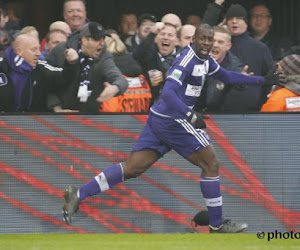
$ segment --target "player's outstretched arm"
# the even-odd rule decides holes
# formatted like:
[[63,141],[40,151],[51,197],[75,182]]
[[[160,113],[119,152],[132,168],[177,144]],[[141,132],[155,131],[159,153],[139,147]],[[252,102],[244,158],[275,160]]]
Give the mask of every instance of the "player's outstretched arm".
[[251,76],[240,73],[239,72],[229,71],[222,67],[220,67],[220,68],[213,76],[217,78],[221,81],[226,84],[235,85],[262,85],[264,82],[264,77],[260,76]]

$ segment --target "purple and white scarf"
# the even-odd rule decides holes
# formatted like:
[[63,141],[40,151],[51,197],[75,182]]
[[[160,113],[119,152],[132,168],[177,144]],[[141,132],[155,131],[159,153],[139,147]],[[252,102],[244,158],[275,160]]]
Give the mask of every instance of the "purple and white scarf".
[[5,54],[4,56],[6,59],[10,68],[10,77],[12,81],[14,88],[15,96],[16,110],[19,110],[21,106],[22,100],[22,95],[28,80],[30,81],[30,93],[27,110],[28,109],[29,110],[31,106],[32,103],[33,93],[31,75],[33,68],[30,64],[26,62],[23,58],[16,54],[13,49],[11,45],[10,47],[9,47],[5,50]]

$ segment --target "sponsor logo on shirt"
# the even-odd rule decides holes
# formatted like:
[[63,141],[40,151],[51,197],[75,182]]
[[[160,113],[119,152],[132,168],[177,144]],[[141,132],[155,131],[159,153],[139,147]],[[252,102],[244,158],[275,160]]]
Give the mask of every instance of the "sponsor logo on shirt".
[[208,72],[209,66],[208,68],[209,64],[208,66],[209,62],[207,61],[205,61],[204,64],[199,65],[195,65],[193,69],[192,75],[195,76],[202,76],[207,74]]
[[181,71],[177,69],[175,69],[171,75],[173,78],[174,76],[174,78],[179,80],[182,74],[182,71]]
[[202,86],[198,86],[187,84],[187,86],[185,94],[187,96],[195,97],[199,97],[201,93]]
[[6,75],[4,73],[0,73],[0,86],[1,86],[7,85],[7,81],[8,83]]

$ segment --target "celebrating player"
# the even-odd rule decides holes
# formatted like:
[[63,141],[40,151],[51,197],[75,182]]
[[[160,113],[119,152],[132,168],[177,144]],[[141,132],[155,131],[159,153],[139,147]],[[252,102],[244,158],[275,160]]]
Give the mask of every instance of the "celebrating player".
[[109,166],[104,171],[87,183],[79,188],[70,185],[65,191],[65,202],[63,208],[64,219],[69,225],[72,221],[72,217],[79,207],[79,205],[85,198],[107,190],[125,180],[138,177],[148,169],[161,157],[172,149],[193,164],[202,168],[200,187],[208,209],[210,233],[234,233],[243,231],[248,225],[244,223],[238,224],[222,218],[222,197],[220,189],[219,172],[219,163],[209,137],[203,129],[207,127],[201,115],[191,109],[200,94],[206,75],[212,75],[227,84],[269,84],[279,80],[275,74],[267,77],[245,75],[235,72],[228,71],[221,67],[209,54],[212,47],[214,36],[213,28],[207,24],[203,24],[196,28],[193,44],[182,51],[175,60],[170,70],[160,99],[151,107],[146,125],[137,140],[128,159],[124,162]]

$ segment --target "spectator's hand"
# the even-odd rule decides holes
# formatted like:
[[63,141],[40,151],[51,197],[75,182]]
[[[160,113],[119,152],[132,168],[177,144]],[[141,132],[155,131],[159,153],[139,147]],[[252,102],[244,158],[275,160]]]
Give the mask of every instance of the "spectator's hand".
[[71,64],[76,62],[77,61],[79,57],[77,51],[72,48],[67,48],[65,51],[65,57],[67,61]]
[[193,127],[197,129],[201,129],[206,128],[206,123],[205,125],[204,119],[208,119],[208,117],[202,115],[202,114],[195,111],[193,110],[191,110],[186,114],[188,119],[193,126]]
[[165,26],[163,22],[156,22],[156,23],[152,28],[151,32],[155,34],[158,34],[164,27]]
[[225,0],[215,0],[215,3],[219,5],[222,5],[224,1]]
[[253,76],[251,75],[255,75],[254,74],[253,72],[248,73],[248,71],[247,73],[249,66],[247,65],[246,64],[241,72],[241,74]]
[[104,82],[104,87],[105,87],[104,89],[97,99],[98,102],[103,102],[108,100],[116,95],[119,91],[119,90],[118,86],[107,83],[109,82]]
[[154,82],[159,84],[160,83],[164,81],[163,72],[161,71],[156,71],[151,78],[151,82]]
[[64,109],[60,106],[55,106],[53,109],[54,112],[57,113],[76,113],[80,111],[78,110]]

